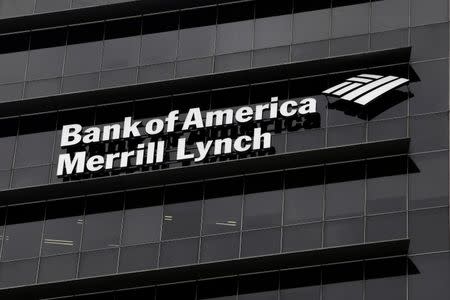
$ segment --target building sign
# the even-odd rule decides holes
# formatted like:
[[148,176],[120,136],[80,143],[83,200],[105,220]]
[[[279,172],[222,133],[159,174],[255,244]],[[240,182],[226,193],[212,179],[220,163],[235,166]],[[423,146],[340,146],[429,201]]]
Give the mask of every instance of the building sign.
[[409,80],[404,78],[400,78],[395,76],[385,76],[369,74],[362,74],[348,79],[344,82],[330,88],[322,92],[325,95],[337,97],[343,100],[351,101],[354,103],[362,105],[367,105],[377,98],[390,91],[403,85],[407,84]]
[[[71,148],[115,141],[153,137],[174,133],[181,125],[181,134],[194,130],[232,126],[241,126],[266,120],[297,118],[316,113],[316,99],[308,98],[279,102],[278,97],[272,97],[269,103],[241,107],[236,109],[226,109],[203,112],[198,107],[189,109],[186,115],[181,115],[179,110],[173,110],[164,118],[156,118],[145,121],[134,120],[130,117],[126,117],[122,123],[84,128],[79,124],[72,124],[63,126],[60,146],[64,148]],[[78,151],[59,155],[57,171],[58,176],[96,172],[118,168],[127,168],[131,166],[141,166],[159,164],[164,162],[167,146],[165,140],[156,140],[144,143],[140,143],[133,149],[126,151],[92,155],[89,151]],[[270,132],[263,132],[263,127],[257,127],[252,130],[252,135],[246,134],[231,138],[231,137],[218,138],[195,142],[192,149],[188,149],[186,137],[179,137],[176,141],[175,161],[182,161],[191,160],[195,162],[201,162],[208,156],[218,156],[226,154],[251,152],[270,148],[272,144],[272,137]]]

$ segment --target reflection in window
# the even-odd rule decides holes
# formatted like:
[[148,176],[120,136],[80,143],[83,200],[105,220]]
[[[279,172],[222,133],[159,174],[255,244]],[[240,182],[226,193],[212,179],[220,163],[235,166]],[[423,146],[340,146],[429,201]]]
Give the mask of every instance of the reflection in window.
[[327,166],[326,171],[326,193],[325,214],[326,218],[337,218],[362,215],[363,210],[365,187],[365,164],[362,162],[352,162],[354,163],[339,164]]
[[243,178],[234,178],[232,179],[220,180],[207,182],[205,190],[205,202],[203,216],[203,233],[208,234],[223,233],[228,232],[239,231],[241,227],[241,216],[243,192]]
[[162,189],[152,189],[150,190],[140,190],[126,193],[126,200],[124,218],[122,244],[127,245],[136,244],[140,244],[158,241],[160,240],[162,216]]
[[82,250],[109,248],[119,247],[120,232],[122,224],[123,206],[123,194],[119,193],[111,194],[88,197],[87,200],[85,222],[83,230],[83,243]]
[[281,224],[282,196],[282,173],[272,173],[268,174],[265,174],[246,177],[245,184],[244,217],[244,228],[249,229],[276,226]]
[[45,114],[28,117],[25,117],[20,120],[19,136],[17,142],[17,147],[14,167],[17,168],[49,163],[52,158],[52,151],[54,143],[56,124],[56,114]]
[[84,203],[84,198],[79,199],[73,199],[62,201],[48,202],[46,214],[46,220],[44,228],[44,235],[42,245],[42,255],[50,255],[75,252],[79,251],[81,232],[83,223]]
[[284,224],[292,224],[304,222],[318,221],[322,220],[323,210],[324,186],[324,167],[317,167],[315,168],[309,168],[290,171],[286,172],[284,202]]
[[43,203],[39,204],[25,205],[9,207],[4,236],[4,240],[2,256],[2,260],[10,260],[35,257],[39,255],[40,246],[45,207]]
[[163,218],[163,240],[195,236],[199,236],[200,230],[201,212],[203,193],[203,186],[200,184],[187,184],[168,187],[165,196],[165,202]]

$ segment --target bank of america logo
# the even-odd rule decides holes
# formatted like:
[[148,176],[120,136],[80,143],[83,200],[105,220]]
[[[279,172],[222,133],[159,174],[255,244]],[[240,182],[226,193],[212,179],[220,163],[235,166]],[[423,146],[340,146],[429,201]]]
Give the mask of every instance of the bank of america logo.
[[380,96],[409,82],[409,79],[401,78],[394,76],[384,76],[368,74],[362,74],[348,79],[344,82],[328,89],[322,92],[325,95],[337,97],[341,99],[354,102],[361,105],[365,105],[371,102]]

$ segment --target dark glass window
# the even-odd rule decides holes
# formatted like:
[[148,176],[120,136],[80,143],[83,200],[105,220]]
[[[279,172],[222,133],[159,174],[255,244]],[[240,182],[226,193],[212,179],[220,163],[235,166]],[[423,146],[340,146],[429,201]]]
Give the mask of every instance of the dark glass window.
[[444,208],[430,209],[410,212],[408,221],[409,225],[409,236],[411,240],[410,253],[419,253],[428,252],[449,250],[450,245],[449,236],[449,211],[448,206]]
[[68,45],[66,55],[64,70],[64,74],[71,75],[85,73],[98,72],[100,69],[103,44],[104,23],[93,24],[69,27],[68,40]]
[[387,300],[405,300],[407,291],[406,284],[407,259],[403,257],[395,258],[367,261],[365,265],[365,299],[372,300],[384,299]]
[[62,76],[62,69],[64,60],[66,40],[67,40],[67,30],[60,28],[56,29],[34,31],[31,36],[31,50],[29,54],[29,59],[27,71],[27,80],[31,80],[51,78]]
[[200,300],[212,299],[223,300],[232,300],[236,299],[238,284],[238,280],[235,278],[225,278],[223,279],[219,279],[200,281],[197,288],[197,298]]
[[369,160],[367,164],[367,203],[366,208],[368,213],[380,213],[394,211],[400,211],[406,209],[406,203],[407,179],[406,174],[408,158],[403,156],[399,157],[395,157],[382,159]]
[[283,227],[283,252],[298,251],[319,248],[322,246],[322,223],[311,223],[302,225]]
[[178,43],[179,13],[170,13],[168,14],[162,14],[144,17],[141,55],[140,62],[141,65],[150,64],[155,64],[173,61],[176,59]]
[[105,36],[106,40],[104,44],[103,65],[103,69],[110,69],[130,67],[137,66],[139,59],[139,53],[141,42],[140,36],[142,19],[140,18],[133,18],[129,19],[106,22]]
[[0,170],[6,170],[11,168],[13,159],[17,133],[18,125],[18,121],[17,117],[12,119],[6,119],[0,120],[0,128],[2,128],[0,135]]
[[306,168],[287,172],[285,176],[284,211],[284,224],[292,224],[304,222],[318,221],[322,220],[323,216],[324,188],[324,167],[317,167],[315,168]]
[[242,245],[241,256],[244,257],[264,255],[271,254],[276,254],[280,252],[281,232],[281,228],[272,228],[274,229],[260,230],[256,230],[252,231],[244,232],[242,236]]
[[352,5],[348,5],[340,6],[340,2],[344,2],[346,1],[337,1],[333,1],[332,18],[332,36],[337,37],[348,36],[361,34],[368,33],[369,27],[369,11],[370,3],[365,3]]
[[46,217],[42,248],[42,255],[50,255],[77,252],[79,252],[81,235],[84,217],[84,198],[79,199],[72,199],[61,201],[50,202],[47,204]]
[[227,180],[220,180],[207,182],[205,190],[205,200],[203,216],[203,227],[202,225],[203,234],[211,234],[231,232],[240,230],[241,225],[243,190],[243,178],[234,178]]
[[161,244],[160,257],[160,267],[165,267],[178,266],[191,264],[198,263],[199,238],[193,238],[191,239],[187,239],[165,242]]
[[106,249],[108,250],[94,251],[86,252],[81,254],[79,265],[79,277],[87,277],[98,276],[116,273],[117,267],[118,253],[118,249]]
[[445,0],[431,0],[427,1],[415,0],[411,0],[411,26],[441,22],[448,20],[448,2]]
[[45,208],[44,204],[33,204],[31,205],[25,205],[9,207],[7,214],[8,214],[6,223],[4,244],[3,245],[2,260],[10,260],[35,257],[39,255],[40,245],[42,234],[44,214]]
[[158,244],[150,244],[148,245],[144,245],[125,247],[121,248],[120,254],[119,267],[119,272],[128,272],[142,270],[147,270],[151,269],[156,268],[158,264],[159,246]]
[[40,261],[39,269],[38,282],[42,283],[45,282],[68,280],[72,279],[76,277],[78,261],[78,254],[65,254],[67,255],[62,255],[46,257],[42,257]]
[[[447,57],[449,48],[448,44],[449,40],[449,27],[445,24],[435,24],[437,25],[432,25],[417,27],[411,29],[411,43],[412,47],[411,60],[416,61],[431,59],[436,58],[440,58]],[[433,43],[433,47],[429,47],[430,43]]]
[[56,121],[56,114],[43,114],[40,115],[25,117],[20,120],[19,136],[17,142],[17,147],[14,168],[45,164],[51,162],[52,156],[52,151],[55,137]]
[[280,291],[280,300],[293,300],[302,299],[319,300],[321,292],[321,268],[306,268],[308,269],[303,269],[287,271],[283,271],[280,275],[281,277],[280,284],[281,282]]
[[364,222],[362,218],[356,218],[352,219],[342,220],[337,221],[327,222],[325,223],[324,240],[324,246],[328,247],[345,245],[358,243],[362,243],[364,239]]
[[367,218],[366,231],[366,241],[369,242],[389,240],[406,238],[406,226],[407,228],[406,219],[406,213],[399,213],[397,214],[388,214],[370,217]]
[[450,296],[450,290],[448,282],[450,281],[450,253],[441,253],[437,254],[414,256],[412,258],[412,262],[420,272],[416,272],[409,275],[408,294],[410,299],[426,299],[430,297],[431,291],[439,299],[448,299]]
[[325,214],[325,218],[340,218],[344,217],[362,215],[363,211],[365,191],[365,164],[362,162],[352,162],[354,163],[339,164],[327,166],[325,171],[326,181],[326,191]]
[[0,263],[0,288],[25,285],[34,284],[36,280],[36,275],[38,264],[38,259],[28,259],[26,260],[21,260],[17,261],[5,262]]
[[215,235],[212,236],[204,237],[201,242],[201,250],[200,254],[202,263],[203,262],[234,259],[239,257],[240,235],[239,233],[235,233],[231,234]]
[[409,23],[409,0],[386,0],[384,1],[376,1],[372,4],[371,27],[371,32],[377,32],[391,30],[395,29],[408,27]]
[[449,183],[448,164],[448,151],[432,153],[427,154],[411,156],[411,160],[409,160],[409,202],[410,208],[421,208],[445,205],[448,205],[448,187]]
[[165,196],[165,201],[163,217],[163,229],[162,236],[163,240],[195,236],[200,235],[200,228],[202,204],[203,192],[203,188],[202,184],[187,184],[169,187],[166,189]]
[[279,272],[269,273],[253,275],[244,276],[240,278],[239,285],[239,300],[274,300],[278,299],[279,277]]
[[119,246],[120,232],[122,226],[123,204],[123,193],[117,193],[115,194],[110,194],[88,197],[87,200],[85,221],[83,231],[83,239],[82,248],[83,250],[107,248],[114,248]]
[[282,173],[269,173],[271,174],[256,175],[247,177],[245,181],[244,217],[244,228],[249,229],[274,226],[281,224],[282,196],[282,188],[283,180]]
[[149,190],[143,190],[128,192],[127,191],[125,208],[123,229],[122,244],[126,245],[139,244],[160,241],[162,218],[162,189],[151,189]]
[[350,299],[354,300],[363,299],[363,263],[354,263],[335,265],[325,267],[323,271],[323,299],[326,300]]
[[196,285],[193,283],[183,283],[181,284],[173,285],[169,285],[157,287],[156,292],[156,300],[171,300],[175,299],[196,300]]
[[[449,129],[447,125],[449,121],[447,113],[428,115],[411,117],[410,122],[410,133],[411,141],[410,152],[420,152],[443,149],[447,149],[449,141]],[[437,127],[441,130],[436,130]],[[428,133],[433,132],[433,135]]]
[[34,11],[35,0],[1,0],[0,3],[0,14],[2,17],[6,17],[24,15],[30,14]]

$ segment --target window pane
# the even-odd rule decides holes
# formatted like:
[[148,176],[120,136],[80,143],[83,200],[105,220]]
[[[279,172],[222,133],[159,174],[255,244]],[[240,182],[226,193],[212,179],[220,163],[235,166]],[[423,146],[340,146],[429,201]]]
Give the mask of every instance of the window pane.
[[142,270],[147,270],[152,269],[157,267],[158,261],[159,248],[159,244],[152,244],[148,245],[143,245],[127,247],[122,248],[120,252],[119,272],[128,272]]
[[377,216],[369,217],[367,218],[366,233],[366,241],[369,242],[382,241],[396,239],[403,239],[407,237],[406,231],[406,213],[402,213],[398,214],[389,214]]
[[373,32],[385,31],[399,28],[403,28],[408,27],[409,23],[409,0],[386,0],[384,1],[376,2],[372,3],[371,30]]
[[251,231],[243,233],[242,238],[242,244],[241,257],[257,256],[271,254],[276,254],[280,252],[281,232],[281,228],[273,228],[275,229],[259,230]]
[[162,243],[160,253],[160,267],[166,267],[186,265],[193,264],[198,262],[198,258],[199,240],[197,237],[192,239],[187,239]]
[[194,236],[198,236],[200,232],[201,213],[203,193],[203,186],[200,184],[188,184],[168,187],[165,193],[165,201],[163,223],[163,240]]
[[128,192],[126,196],[123,231],[122,244],[126,245],[146,243],[152,242],[160,240],[161,231],[162,209],[162,189],[152,189],[148,190],[143,190]]
[[[332,8],[332,36],[337,37],[348,36],[361,34],[368,33],[369,21],[369,4],[363,3],[364,4],[351,5],[336,7]],[[333,1],[333,6],[339,5],[338,3],[342,1]]]
[[[448,114],[444,113],[442,114],[438,114],[421,116],[411,117],[410,124],[410,135],[411,139],[410,152],[420,152],[443,149],[447,149],[449,141]],[[433,132],[433,135],[428,133]]]
[[83,242],[82,249],[85,250],[91,249],[112,248],[118,247],[119,245],[120,232],[122,224],[123,206],[123,194],[118,193],[116,194],[111,194],[88,197],[87,200],[85,222],[83,230]]
[[449,211],[448,207],[443,208],[423,210],[410,212],[409,215],[409,235],[411,240],[410,251],[412,253],[418,253],[449,250]]
[[287,45],[291,43],[292,39],[292,15],[285,15],[283,16],[279,16],[264,18],[256,19],[255,26],[255,39],[254,48],[257,49],[267,48]]
[[235,300],[237,295],[238,281],[236,278],[225,278],[223,279],[219,279],[200,281],[198,285],[198,299],[201,300],[211,299],[220,300]]
[[293,43],[300,43],[309,42],[328,39],[330,35],[330,17],[331,9],[324,9],[320,10],[308,11],[305,12],[294,14],[294,38]]
[[48,282],[57,281],[68,280],[72,279],[76,277],[78,261],[78,254],[70,254],[68,255],[63,255],[47,257],[42,257],[40,261],[38,282]]
[[17,143],[17,147],[15,159],[15,168],[44,164],[51,162],[52,156],[52,151],[55,137],[56,121],[56,114],[42,114],[44,115],[39,115],[21,118],[20,122],[19,137]]
[[308,224],[296,226],[283,227],[283,252],[298,251],[319,248],[322,246],[322,223],[311,223],[313,224]]
[[2,260],[9,260],[35,257],[39,255],[40,246],[44,214],[45,208],[44,204],[35,204],[31,205],[27,205],[15,206],[8,208],[8,213],[5,233],[4,248],[2,254]]
[[281,272],[280,300],[296,300],[300,299],[319,300],[321,292],[321,272],[320,268],[309,268],[305,269],[301,269],[297,270],[285,271]]
[[408,157],[392,157],[394,158],[378,159],[368,161],[367,168],[367,212],[370,214],[404,210],[406,206],[407,177],[406,177]]
[[355,218],[357,219],[342,220],[330,222],[325,222],[325,231],[324,236],[325,246],[329,247],[353,244],[362,243],[364,238],[364,227],[362,218]]
[[426,24],[441,22],[448,20],[448,1],[444,0],[429,0],[425,1],[419,0],[411,0],[411,26]]
[[218,25],[217,30],[216,55],[251,50],[253,44],[254,26],[254,20],[248,20],[246,21],[237,22],[222,24]]
[[240,278],[239,285],[239,300],[274,300],[278,299],[279,273],[275,272],[276,273],[269,273],[253,275],[243,276]]
[[288,171],[285,176],[284,213],[284,224],[292,224],[306,222],[318,221],[322,220],[323,216],[324,186],[324,167],[318,167],[316,168],[308,168],[291,171]]
[[201,242],[201,262],[229,260],[239,257],[240,236],[239,232],[235,234],[228,234],[211,236],[203,238]]
[[364,202],[365,188],[365,164],[362,162],[352,162],[354,163],[339,164],[327,166],[326,171],[326,191],[325,214],[326,218],[338,218],[362,215]]
[[0,170],[9,170],[12,166],[12,162],[13,158],[18,126],[18,121],[17,117],[12,119],[8,119],[0,120],[0,128],[2,128],[0,135]]
[[448,187],[449,183],[448,166],[448,152],[442,152],[419,155],[411,156],[411,160],[409,162],[409,198],[410,208],[421,208],[445,205],[448,205]]
[[42,255],[50,255],[75,252],[79,251],[82,226],[83,224],[84,202],[84,198],[79,199],[74,199],[59,201],[49,202],[47,206],[46,216],[46,220],[44,228],[44,234],[42,248]]
[[366,261],[365,270],[366,281],[365,284],[365,299],[372,300],[384,299],[387,300],[405,300],[407,291],[406,282],[407,259],[403,257],[398,258],[393,258],[387,259]]
[[363,299],[363,263],[352,263],[350,264],[344,264],[325,267],[323,271],[323,299],[328,300],[349,299],[356,300]]
[[79,277],[88,277],[112,274],[116,273],[117,267],[117,263],[118,249],[110,249],[106,250],[89,252],[82,253],[81,256],[79,266]]
[[34,11],[35,0],[1,0],[0,3],[0,15],[3,16],[14,16],[30,14]]
[[271,173],[261,175],[250,176],[245,179],[244,221],[244,228],[249,229],[267,227],[281,225],[282,196],[282,173]]
[[35,284],[36,279],[36,275],[38,263],[38,259],[31,259],[27,260],[24,260],[9,262],[0,263],[0,288],[25,285]]
[[203,234],[212,234],[239,231],[241,227],[241,216],[243,192],[243,178],[232,178],[234,179],[229,179],[207,182],[205,192],[205,200],[203,216]]

